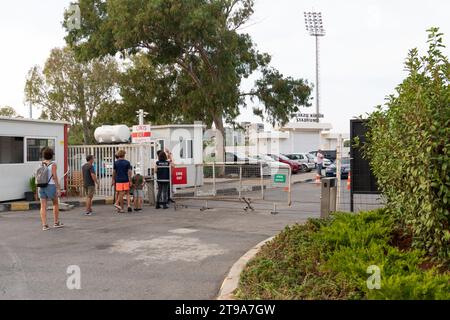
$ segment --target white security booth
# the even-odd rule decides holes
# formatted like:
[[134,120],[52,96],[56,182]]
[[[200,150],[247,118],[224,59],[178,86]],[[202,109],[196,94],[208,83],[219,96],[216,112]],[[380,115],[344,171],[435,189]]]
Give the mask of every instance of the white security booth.
[[172,154],[173,158],[173,162],[175,166],[172,173],[172,180],[174,188],[180,188],[197,186],[203,184],[203,170],[201,166],[203,163],[203,131],[206,127],[200,122],[193,124],[166,125],[154,126],[151,127],[152,133],[152,138],[156,143],[158,150],[169,150]]
[[63,177],[67,169],[67,135],[69,123],[64,122],[46,121],[29,119],[0,117],[0,175],[1,179],[0,190],[0,202],[24,199],[24,193],[30,191],[29,181],[40,164],[41,158],[40,151],[45,147],[52,147],[55,151],[55,160],[58,165],[58,175],[64,187]]

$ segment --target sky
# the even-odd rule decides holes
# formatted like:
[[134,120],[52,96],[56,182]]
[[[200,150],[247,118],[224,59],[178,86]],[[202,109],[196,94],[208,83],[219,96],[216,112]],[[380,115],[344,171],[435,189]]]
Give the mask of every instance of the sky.
[[[255,13],[249,22],[240,32],[250,33],[259,50],[272,54],[272,65],[286,76],[307,79],[310,83],[315,83],[315,39],[307,34],[304,23],[303,11],[321,11],[327,35],[320,41],[320,65],[321,111],[326,117],[320,121],[332,123],[334,132],[349,133],[349,120],[353,117],[370,113],[376,105],[383,104],[386,96],[394,92],[395,88],[405,77],[403,62],[411,48],[417,47],[425,55],[427,38],[426,29],[437,25],[445,35],[444,42],[449,44],[450,26],[450,1],[445,0],[288,0],[256,0]],[[71,0],[1,0],[0,5],[0,106],[8,105],[14,107],[20,115],[28,116],[28,107],[24,105],[23,90],[27,73],[35,64],[43,65],[52,48],[64,46],[64,31],[61,25],[64,9],[69,6]],[[259,118],[253,116],[249,107],[237,120],[259,122]],[[301,110],[307,113],[315,113],[315,107]],[[244,90],[252,85],[251,80],[243,84]]]

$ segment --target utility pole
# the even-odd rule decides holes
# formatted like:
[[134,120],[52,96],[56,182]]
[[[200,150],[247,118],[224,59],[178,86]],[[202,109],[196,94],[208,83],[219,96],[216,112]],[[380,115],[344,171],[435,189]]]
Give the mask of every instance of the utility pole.
[[144,125],[145,118],[148,114],[146,111],[145,113],[143,109],[141,109],[135,113],[137,113],[137,116],[139,120],[139,125]]
[[316,43],[316,120],[319,124],[320,114],[320,63],[319,65],[320,57],[320,46],[319,37],[325,36],[325,30],[323,25],[322,16],[321,12],[316,12],[304,12],[306,28],[310,35],[315,37]]

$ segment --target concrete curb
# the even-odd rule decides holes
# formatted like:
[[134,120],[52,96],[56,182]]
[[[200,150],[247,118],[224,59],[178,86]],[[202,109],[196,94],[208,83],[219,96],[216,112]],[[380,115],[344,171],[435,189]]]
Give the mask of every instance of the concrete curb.
[[238,287],[241,274],[251,259],[253,259],[265,244],[273,240],[276,236],[273,236],[261,242],[257,245],[251,249],[245,254],[233,265],[224,281],[223,282],[217,298],[216,300],[235,300],[234,294]]
[[[14,202],[12,203],[8,203],[0,204],[0,213],[12,212],[23,211],[29,211],[40,210],[40,202]],[[104,199],[95,199],[93,202],[94,205],[112,205],[114,201],[113,198],[106,198]],[[61,202],[72,206],[76,208],[85,206],[85,201],[81,200],[77,201],[64,201],[62,198]]]

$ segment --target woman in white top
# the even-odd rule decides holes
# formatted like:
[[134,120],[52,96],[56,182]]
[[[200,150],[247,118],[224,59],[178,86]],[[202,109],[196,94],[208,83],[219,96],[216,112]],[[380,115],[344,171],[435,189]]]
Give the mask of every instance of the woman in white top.
[[52,161],[54,155],[54,151],[50,148],[47,147],[42,150],[42,155],[44,159],[43,164],[47,166],[49,173],[50,178],[47,186],[43,188],[39,188],[39,195],[41,207],[40,212],[43,229],[45,231],[49,230],[49,226],[47,224],[47,203],[49,199],[53,202],[54,224],[54,228],[61,228],[64,226],[59,220],[59,208],[60,186],[58,180],[57,171],[57,167],[56,163]]

